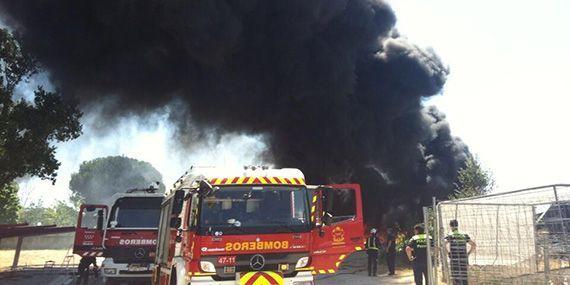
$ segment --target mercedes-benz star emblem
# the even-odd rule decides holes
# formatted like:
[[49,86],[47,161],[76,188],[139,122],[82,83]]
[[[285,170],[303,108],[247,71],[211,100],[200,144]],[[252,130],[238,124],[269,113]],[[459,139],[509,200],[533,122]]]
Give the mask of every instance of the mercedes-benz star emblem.
[[262,255],[258,254],[255,254],[250,260],[250,267],[254,270],[260,270],[264,267],[265,263],[265,259]]
[[145,255],[145,250],[143,248],[140,248],[136,249],[134,254],[136,258],[138,258],[139,259],[144,257]]

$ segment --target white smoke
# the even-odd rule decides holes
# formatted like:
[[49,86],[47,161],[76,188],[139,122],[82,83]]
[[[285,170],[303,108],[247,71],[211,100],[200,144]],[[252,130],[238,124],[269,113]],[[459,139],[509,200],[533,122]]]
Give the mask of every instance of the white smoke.
[[106,104],[102,103],[97,109],[91,109],[82,119],[84,133],[78,139],[68,142],[57,144],[56,158],[61,164],[55,184],[38,178],[25,178],[20,180],[20,197],[23,204],[28,205],[33,202],[41,201],[47,206],[59,200],[67,201],[71,193],[69,189],[69,183],[72,173],[77,172],[81,163],[88,160],[106,156],[122,155],[151,163],[163,175],[163,181],[167,189],[192,165],[213,165],[235,167],[246,165],[263,163],[261,157],[266,148],[264,136],[260,135],[255,136],[243,134],[223,134],[219,136],[212,131],[206,132],[200,132],[190,145],[180,146],[175,138],[175,129],[168,120],[170,108],[166,108],[143,118],[136,116],[125,117],[113,121],[112,125],[102,119]]

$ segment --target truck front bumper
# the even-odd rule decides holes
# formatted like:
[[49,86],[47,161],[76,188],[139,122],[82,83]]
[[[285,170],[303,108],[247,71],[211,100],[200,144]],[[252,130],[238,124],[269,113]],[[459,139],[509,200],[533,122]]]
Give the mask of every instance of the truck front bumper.
[[121,263],[114,263],[113,258],[105,258],[101,266],[101,270],[103,277],[108,278],[122,278],[151,278],[154,267],[154,263],[144,267],[137,266],[133,264]]
[[[217,285],[233,285],[240,284],[239,279],[235,280],[230,280],[218,281],[214,280],[211,276],[194,276],[186,278],[187,283],[192,284]],[[308,271],[302,271],[297,273],[296,277],[283,278],[283,285],[314,285],[314,278],[312,274]]]

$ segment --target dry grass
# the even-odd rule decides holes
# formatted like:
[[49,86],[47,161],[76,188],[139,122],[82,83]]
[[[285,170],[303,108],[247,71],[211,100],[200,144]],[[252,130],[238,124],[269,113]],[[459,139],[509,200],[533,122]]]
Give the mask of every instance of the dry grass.
[[[52,260],[58,265],[62,263],[68,251],[64,249],[63,250],[51,249],[47,249],[43,250],[21,250],[18,266],[33,265],[43,265],[45,261]],[[0,250],[0,270],[6,269],[6,268],[11,266],[14,258],[15,250]],[[71,263],[78,263],[79,259],[76,255],[74,260],[72,260]]]

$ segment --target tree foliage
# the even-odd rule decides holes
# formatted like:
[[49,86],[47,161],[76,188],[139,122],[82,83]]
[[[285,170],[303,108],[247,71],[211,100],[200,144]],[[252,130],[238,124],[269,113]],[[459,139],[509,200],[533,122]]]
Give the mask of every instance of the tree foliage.
[[40,87],[34,91],[35,97],[32,103],[23,99],[14,101],[14,89],[21,81],[26,79],[37,71],[36,63],[18,43],[15,37],[8,31],[0,28],[0,188],[19,177],[30,175],[54,181],[60,164],[55,158],[55,142],[63,142],[77,138],[81,133],[81,125],[79,121],[82,114],[78,109],[76,103],[65,99],[58,92],[49,92]]
[[5,187],[0,187],[0,224],[5,224],[16,223],[20,207],[18,195],[18,185],[15,183],[11,183],[4,186]]
[[54,224],[60,226],[73,226],[76,224],[78,212],[77,208],[62,201],[58,201],[53,207],[46,207],[39,201],[21,209],[19,213],[19,222],[26,222],[32,225],[37,225],[39,222],[43,225],[50,225]]
[[115,193],[122,193],[130,189],[137,188],[147,188],[156,182],[160,182],[159,190],[164,192],[164,186],[162,183],[162,176],[150,163],[123,156],[110,156],[87,161],[82,163],[77,173],[72,174],[69,186],[73,193],[72,200],[77,202],[82,200],[87,203],[103,203]]
[[472,156],[466,160],[466,165],[458,172],[458,176],[454,192],[448,197],[451,199],[457,199],[489,194],[494,189],[495,182],[491,171],[482,167],[481,164],[476,157]]

